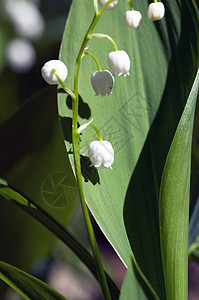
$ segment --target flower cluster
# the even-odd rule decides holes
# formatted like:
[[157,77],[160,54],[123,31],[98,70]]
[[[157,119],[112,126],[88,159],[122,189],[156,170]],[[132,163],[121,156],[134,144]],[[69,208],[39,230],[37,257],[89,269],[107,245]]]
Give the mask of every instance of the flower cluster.
[[[154,21],[160,20],[164,17],[165,11],[164,4],[161,2],[153,2],[155,3],[151,3],[148,8],[148,12],[147,15],[149,20]],[[142,16],[140,12],[136,10],[135,11],[132,5],[131,7],[132,9],[128,11],[126,11],[125,16],[125,24],[129,27],[134,28],[134,29],[139,27],[142,23]]]
[[[100,94],[103,96],[111,94],[115,82],[114,77],[116,75],[125,77],[130,74],[130,59],[127,53],[123,50],[119,50],[111,37],[104,34],[88,34],[87,36],[88,40],[92,38],[106,38],[112,43],[114,50],[109,53],[107,59],[108,64],[111,71],[107,70],[102,70],[96,57],[87,51],[88,47],[87,46],[81,54],[82,59],[86,54],[93,58],[96,63],[98,70],[93,72],[91,76],[91,84],[97,96]],[[91,142],[88,151],[88,155],[93,166],[97,168],[101,165],[107,168],[111,167],[114,161],[114,151],[110,141],[103,141],[101,135],[96,127],[91,124],[92,120],[87,123],[80,126],[77,130],[78,135],[79,134],[90,125],[96,132],[99,140]],[[63,88],[72,98],[75,102],[77,100],[75,94],[70,89],[65,86],[64,82],[68,74],[68,70],[64,63],[58,60],[52,60],[45,63],[41,71],[43,78],[50,84],[61,84]],[[130,0],[126,0],[131,5],[131,10],[125,13],[125,22],[128,27],[137,28],[142,24],[142,16],[140,12],[135,10],[134,9]],[[164,15],[165,11],[163,3],[155,1],[156,2],[150,4],[148,8],[148,18],[154,21],[162,19]],[[109,10],[118,4],[119,0],[114,0],[108,4],[108,0],[98,0],[99,4],[105,8],[103,9]],[[94,6],[96,14],[99,12],[95,2]]]

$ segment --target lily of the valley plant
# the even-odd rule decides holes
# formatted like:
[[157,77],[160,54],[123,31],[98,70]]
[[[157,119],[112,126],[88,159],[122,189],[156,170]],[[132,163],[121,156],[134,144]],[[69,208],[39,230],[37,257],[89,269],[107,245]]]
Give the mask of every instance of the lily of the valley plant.
[[[46,214],[48,228],[71,248],[88,267],[99,283],[103,298],[107,300],[112,299],[128,300],[133,299],[188,300],[188,236],[191,152],[193,123],[199,80],[197,73],[199,57],[198,53],[199,19],[197,5],[194,1],[155,1],[151,3],[145,0],[136,1],[108,0],[79,1],[73,0],[60,51],[59,58],[46,62],[41,70],[44,80],[51,85],[58,85],[58,108],[60,120],[70,119],[69,128],[61,122],[63,130],[71,133],[72,141],[64,136],[68,156],[75,175],[79,197],[92,252],[92,256],[54,220]],[[88,207],[110,243],[128,270],[121,291],[105,271],[91,221]],[[89,108],[87,114],[82,113],[80,104],[86,102]],[[18,292],[24,295],[32,292],[27,287],[25,291],[16,284]],[[86,169],[82,163],[83,159],[87,161]],[[29,206],[26,211],[34,216]],[[89,26],[87,22],[91,15],[93,16]],[[67,104],[68,98],[72,103],[71,108]],[[32,202],[36,211],[41,209]],[[41,217],[35,216],[39,221],[44,223]],[[81,23],[85,16],[85,24]],[[63,299],[61,295],[55,299]],[[190,33],[187,33],[189,23]],[[54,299],[49,296],[44,299]]]

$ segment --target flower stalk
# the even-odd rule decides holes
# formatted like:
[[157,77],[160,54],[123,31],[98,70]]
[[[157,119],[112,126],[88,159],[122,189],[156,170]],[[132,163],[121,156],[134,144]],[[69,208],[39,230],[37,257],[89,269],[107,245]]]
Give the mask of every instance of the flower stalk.
[[66,93],[69,95],[70,95],[70,96],[74,101],[75,99],[75,95],[64,83],[59,76],[56,70],[54,68],[52,71],[55,75],[57,79]]
[[94,5],[95,11],[95,15],[89,27],[85,36],[78,55],[76,62],[76,70],[74,80],[74,93],[76,101],[74,99],[72,102],[73,117],[72,122],[72,135],[73,147],[75,170],[76,176],[81,205],[85,221],[90,242],[98,274],[99,280],[101,286],[103,297],[107,300],[111,300],[111,298],[102,263],[99,250],[97,244],[95,236],[87,208],[83,191],[83,186],[82,181],[80,160],[79,145],[79,134],[77,126],[79,97],[78,88],[79,68],[80,70],[81,59],[87,44],[90,38],[89,37],[92,33],[92,32],[96,25],[102,13],[108,4],[112,2],[112,0],[110,0],[100,9],[99,13]]
[[97,34],[91,34],[89,35],[89,39],[96,38],[104,38],[110,41],[113,46],[115,52],[116,50],[117,52],[118,48],[115,42],[109,35],[105,34],[95,33]]
[[92,57],[96,64],[98,71],[102,71],[102,69],[99,63],[99,62],[95,56],[91,53],[86,51],[87,52],[84,52],[83,56],[86,55],[90,56],[91,57]]

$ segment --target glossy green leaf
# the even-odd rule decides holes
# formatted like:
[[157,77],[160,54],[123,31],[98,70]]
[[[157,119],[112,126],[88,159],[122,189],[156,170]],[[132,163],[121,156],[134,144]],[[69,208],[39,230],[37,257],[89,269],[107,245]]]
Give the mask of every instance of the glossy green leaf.
[[[136,258],[142,271],[154,288],[161,299],[165,299],[165,291],[160,248],[158,206],[158,192],[165,161],[172,139],[195,77],[198,61],[198,16],[193,2],[187,1],[170,1],[165,3],[166,13],[165,18],[158,22],[150,22],[147,18],[148,0],[136,2],[136,8],[143,14],[143,25],[137,30],[128,29],[124,23],[124,12],[129,8],[127,2],[121,1],[112,11],[105,11],[94,32],[109,34],[116,42],[119,49],[124,49],[129,54],[131,61],[131,75],[125,78],[116,77],[112,95],[103,97],[95,97],[90,82],[90,76],[96,69],[95,63],[88,56],[83,58],[80,70],[79,85],[80,103],[78,120],[81,125],[92,117],[94,125],[98,127],[104,139],[111,141],[115,152],[115,161],[113,165],[113,170],[103,168],[95,169],[89,166],[87,151],[90,142],[98,138],[90,127],[82,133],[80,145],[80,152],[82,156],[82,171],[85,183],[84,188],[87,203],[92,213],[106,236],[125,264],[130,265],[130,257],[133,249]],[[76,57],[86,31],[93,17],[93,6],[87,3],[74,0],[71,9],[63,38],[60,54],[60,59],[65,62],[69,70],[67,85],[72,88]],[[70,100],[59,88],[58,93],[58,100],[59,112],[67,150],[71,150],[71,119],[72,113]],[[89,51],[96,55],[103,69],[108,69],[107,58],[108,52],[114,50],[107,40],[91,40],[89,44]],[[72,161],[72,155],[68,154]]]
[[66,298],[62,296],[62,295],[45,283],[35,277],[34,277],[27,273],[11,265],[4,262],[0,261],[0,279],[2,280],[6,283],[17,292],[25,299],[30,300],[40,300],[45,299],[52,300],[56,299],[57,300],[62,300],[66,299]]
[[188,295],[188,257],[187,253],[188,249],[188,235],[189,213],[190,189],[191,155],[193,125],[195,108],[199,87],[199,72],[198,72],[189,97],[170,148],[164,169],[161,183],[159,204],[160,224],[160,235],[161,249],[166,290],[167,299],[187,299]]

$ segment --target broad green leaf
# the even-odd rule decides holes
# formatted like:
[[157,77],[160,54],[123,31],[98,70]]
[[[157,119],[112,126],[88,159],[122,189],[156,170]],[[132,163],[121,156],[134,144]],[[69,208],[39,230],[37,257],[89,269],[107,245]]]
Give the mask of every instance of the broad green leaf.
[[188,235],[189,213],[190,187],[191,158],[192,136],[195,108],[199,87],[199,71],[198,73],[193,86],[175,134],[165,165],[161,183],[159,204],[160,224],[160,237],[163,266],[167,299],[188,299]]
[[[147,17],[148,0],[136,2],[136,7],[143,15],[143,25],[137,30],[128,29],[124,23],[124,12],[129,8],[127,2],[121,1],[112,11],[105,11],[94,32],[107,34],[114,38],[119,49],[124,49],[129,54],[131,61],[131,75],[125,78],[117,77],[112,95],[104,97],[95,97],[90,82],[90,77],[96,66],[89,56],[83,58],[80,70],[79,85],[80,103],[78,120],[81,125],[89,119],[94,118],[93,124],[98,127],[104,139],[111,141],[115,152],[115,161],[112,170],[103,168],[95,169],[89,166],[87,150],[90,142],[98,138],[90,127],[82,133],[80,145],[80,152],[82,156],[82,172],[85,180],[84,189],[87,203],[93,215],[111,244],[126,265],[131,264],[130,257],[133,249],[136,259],[142,271],[154,288],[161,299],[165,299],[165,291],[160,248],[158,206],[158,192],[162,173],[168,150],[193,82],[198,64],[198,16],[192,1],[165,2],[166,13],[165,18],[158,22],[150,22]],[[73,79],[75,67],[75,60],[85,33],[93,17],[93,8],[89,1],[82,1],[74,0],[72,4],[63,38],[60,54],[60,59],[65,62],[69,70],[67,85],[73,88]],[[72,114],[70,100],[59,88],[58,93],[59,113],[67,150],[71,150],[71,118]],[[107,54],[113,50],[107,40],[91,40],[89,44],[89,51],[96,55],[103,69],[107,69]],[[68,156],[73,163],[72,154]],[[153,122],[153,127],[150,131]]]
[[[47,228],[49,230],[66,245],[67,245],[88,268],[96,279],[98,280],[97,272],[95,263],[93,258],[90,254],[86,248],[84,248],[76,238],[60,224],[56,220],[33,201],[23,196],[18,192],[8,186],[8,183],[4,180],[0,178],[0,199],[4,198],[5,199],[11,201],[17,205]],[[117,287],[107,273],[106,274],[108,283],[113,299],[118,299],[119,291]]]
[[25,299],[30,300],[41,300],[45,299],[52,300],[56,299],[57,300],[62,300],[67,299],[47,284],[25,272],[11,265],[4,262],[0,261],[0,279],[4,281],[6,283],[17,292]]

